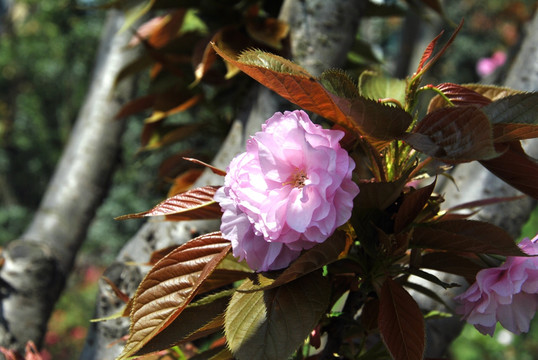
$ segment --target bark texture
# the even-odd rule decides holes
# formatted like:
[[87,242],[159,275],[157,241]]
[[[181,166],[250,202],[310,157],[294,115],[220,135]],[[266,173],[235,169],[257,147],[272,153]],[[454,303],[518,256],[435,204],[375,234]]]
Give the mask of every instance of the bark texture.
[[[314,75],[319,75],[324,69],[341,66],[347,52],[352,44],[358,24],[361,7],[365,1],[355,1],[337,0],[329,2],[317,0],[285,0],[279,18],[290,24],[291,50],[294,60]],[[128,294],[133,295],[137,285],[148,268],[124,264],[128,262],[144,263],[148,261],[153,250],[176,244],[181,244],[201,234],[219,229],[219,221],[188,221],[176,223],[157,221],[148,221],[120,252],[115,263],[105,273],[117,286]],[[264,87],[256,84],[247,99],[218,154],[214,160],[212,165],[225,169],[233,157],[244,150],[244,144],[249,135],[259,130],[262,123],[276,112],[290,108],[282,98]],[[89,360],[113,359],[121,353],[123,344],[114,341],[128,333],[128,319],[119,319],[92,324],[81,359]],[[96,307],[96,316],[101,317],[110,315],[122,309],[123,304],[119,303],[110,286],[101,281]],[[196,186],[223,184],[223,178],[208,171],[197,181]],[[314,46],[321,43],[325,45]]]
[[122,104],[131,96],[134,79],[128,80],[116,87],[114,83],[119,71],[135,54],[124,50],[130,36],[128,32],[116,34],[123,21],[123,13],[111,10],[107,19],[89,92],[77,119],[73,132],[35,217],[23,235],[9,244],[3,253],[5,262],[0,271],[1,291],[0,342],[2,346],[23,351],[26,342],[31,340],[40,345],[50,314],[70,272],[77,252],[85,237],[87,229],[97,208],[105,196],[118,154],[123,124],[113,119]]

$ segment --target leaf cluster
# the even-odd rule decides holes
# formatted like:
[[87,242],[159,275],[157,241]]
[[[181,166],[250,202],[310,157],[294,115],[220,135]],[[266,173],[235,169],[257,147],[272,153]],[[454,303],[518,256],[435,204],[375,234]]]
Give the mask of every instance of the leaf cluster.
[[[121,359],[142,355],[211,335],[224,337],[227,345],[199,356],[214,359],[318,359],[333,353],[359,359],[390,357],[397,359],[422,359],[425,345],[424,314],[407,289],[413,289],[442,302],[434,290],[410,282],[409,276],[414,275],[431,282],[433,287],[449,288],[459,285],[444,282],[428,270],[436,270],[461,276],[472,282],[477,272],[487,267],[495,256],[525,256],[507,233],[492,224],[467,219],[470,214],[459,214],[454,211],[511,199],[491,199],[460,206],[456,209],[441,210],[442,196],[434,192],[435,179],[424,185],[418,181],[432,175],[425,170],[432,160],[449,164],[477,161],[501,178],[528,195],[538,199],[538,164],[523,151],[520,140],[538,137],[537,94],[491,86],[447,83],[421,86],[422,77],[445,51],[461,28],[462,23],[440,51],[435,51],[441,34],[427,46],[414,74],[403,81],[372,72],[364,72],[356,83],[342,71],[330,70],[318,77],[311,76],[305,69],[281,56],[258,49],[237,51],[215,36],[204,49],[210,57],[218,55],[226,61],[228,72],[239,70],[303,109],[316,113],[347,134],[341,143],[359,165],[356,176],[361,193],[355,198],[352,218],[324,242],[304,252],[284,270],[256,274],[230,255],[231,245],[219,232],[203,235],[183,245],[154,254],[150,271],[123,312],[131,318],[130,335]],[[217,218],[221,215],[212,197],[218,187],[208,186],[176,194],[147,211],[122,217],[164,216],[169,220]],[[416,109],[418,93],[432,90],[436,95],[429,103],[428,113],[420,119]],[[372,345],[364,339],[380,335],[385,347]],[[320,337],[326,333],[327,343],[321,348]],[[223,176],[223,170],[212,169]],[[444,167],[432,172],[441,173]]]

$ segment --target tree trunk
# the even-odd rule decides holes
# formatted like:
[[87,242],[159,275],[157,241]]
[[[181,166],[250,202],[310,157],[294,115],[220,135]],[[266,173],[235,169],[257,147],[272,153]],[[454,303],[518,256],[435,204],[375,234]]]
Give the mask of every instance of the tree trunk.
[[0,345],[23,352],[26,342],[30,340],[39,345],[42,341],[50,314],[72,268],[76,254],[85,237],[87,229],[97,208],[105,196],[118,154],[123,123],[114,120],[114,116],[125,101],[131,96],[134,79],[128,80],[116,87],[115,79],[120,69],[133,58],[134,51],[125,51],[125,47],[131,35],[127,32],[117,33],[123,22],[123,13],[114,10],[109,12],[97,57],[97,61],[88,95],[77,119],[73,132],[33,221],[22,236],[9,244],[3,253],[5,262],[0,272],[2,289],[0,323]]
[[[341,66],[352,43],[357,29],[362,1],[337,0],[329,2],[321,0],[286,0],[282,7],[280,19],[286,21],[290,26],[291,50],[294,60],[314,75],[319,75],[323,69]],[[140,263],[147,262],[152,251],[174,244],[181,244],[200,234],[218,229],[219,221],[187,221],[178,223],[157,221],[148,221],[120,252],[115,263],[107,269],[104,275],[111,279],[120,289],[132,296],[144,272],[149,269],[125,264],[127,261]],[[239,115],[213,163],[217,167],[225,169],[233,157],[244,149],[245,142],[249,135],[259,130],[262,123],[276,112],[286,110],[286,101],[266,88],[256,84]],[[92,323],[81,360],[90,360],[113,359],[121,353],[123,345],[117,342],[120,337],[128,333],[128,318]],[[123,305],[118,301],[109,285],[101,281],[95,311],[97,317],[107,316],[121,310]],[[208,171],[197,181],[196,186],[222,184],[223,178]],[[326,45],[319,47],[320,42]]]

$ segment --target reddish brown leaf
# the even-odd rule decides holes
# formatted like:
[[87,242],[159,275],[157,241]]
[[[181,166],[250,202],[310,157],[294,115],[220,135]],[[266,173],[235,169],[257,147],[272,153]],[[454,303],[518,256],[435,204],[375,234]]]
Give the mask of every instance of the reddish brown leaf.
[[179,9],[164,17],[158,27],[156,27],[149,37],[148,42],[152,47],[156,48],[160,48],[167,44],[175,37],[176,37],[183,23],[184,17],[187,9]]
[[282,48],[282,41],[288,34],[289,30],[289,26],[285,23],[277,19],[271,18],[267,18],[263,19],[258,17],[248,17],[246,24],[246,29],[251,38],[262,44],[267,45],[278,50]]
[[508,96],[524,93],[523,91],[513,89],[509,88],[492,85],[472,84],[465,84],[461,86],[463,86],[480,94],[492,101],[496,101]]
[[516,244],[509,234],[502,229],[494,225],[485,222],[468,220],[452,220],[450,221],[444,221],[425,226],[415,227],[411,242],[411,246],[425,248],[458,252],[486,253],[503,255],[508,256],[523,256],[524,254]]
[[194,163],[202,165],[210,169],[211,169],[214,174],[222,176],[226,176],[226,171],[222,170],[211,165],[196,159],[191,158],[183,157],[183,159]]
[[493,159],[480,161],[482,165],[498,177],[515,188],[532,197],[538,199],[538,174],[538,162],[526,154],[521,147],[519,141],[506,144],[505,149],[501,156]]
[[236,59],[233,55],[214,45],[215,50],[226,60],[265,86],[306,110],[314,112],[330,120],[346,129],[356,131],[360,134],[378,139],[391,140],[402,135],[412,121],[411,116],[404,110],[386,105],[358,96],[352,99],[343,98],[331,93],[316,79],[301,67],[284,58],[257,50],[246,51]]
[[387,278],[383,284],[379,296],[379,311],[378,324],[381,335],[384,342],[395,360],[422,360],[425,346],[425,327],[422,313],[416,302],[404,288],[392,279]]
[[204,171],[203,169],[197,169],[190,169],[175,178],[173,184],[168,192],[167,196],[170,197],[180,194],[189,190]]
[[125,303],[128,303],[129,301],[129,296],[119,289],[114,282],[111,281],[108,277],[104,276],[100,277],[110,286],[114,293],[118,298],[119,299]]
[[[490,104],[491,100],[484,96],[464,86],[451,83],[444,83],[436,86],[436,88],[442,92],[455,106],[473,106],[478,108]],[[447,102],[440,95],[436,95],[430,102],[428,108],[428,113],[430,113],[441,108],[448,106]]]
[[154,124],[157,126],[152,126],[153,122],[145,125],[142,136],[144,141],[147,141],[142,150],[152,150],[183,140],[192,134],[200,128],[202,124],[197,123],[174,126],[175,125],[168,125]]
[[131,324],[129,338],[119,359],[126,359],[135,354],[157,335],[165,329],[177,318],[198,292],[201,286],[231,249],[229,241],[223,238],[219,231],[201,236],[184,244],[164,257],[153,267],[140,284],[134,298],[131,314]]
[[463,25],[463,20],[462,20],[451,36],[447,42],[439,52],[432,58],[431,57],[436,44],[443,32],[440,33],[437,37],[433,39],[427,47],[422,57],[416,72],[415,75],[420,74],[420,75],[429,69],[443,54],[448,48],[455,39],[457,35],[461,29]]
[[115,116],[116,119],[120,119],[124,117],[138,113],[151,107],[154,105],[156,97],[154,93],[149,95],[143,96],[131,101],[123,106],[118,112]]
[[206,219],[211,219],[220,218],[221,214],[220,206],[212,199],[219,186],[205,186],[203,187],[194,189],[172,197],[165,200],[153,208],[147,211],[133,214],[124,215],[116,218],[116,220],[120,220],[153,216],[166,216],[167,220],[173,220],[178,221],[183,220]]
[[432,193],[436,183],[434,180],[430,185],[417,190],[413,190],[408,194],[406,194],[400,207],[397,212],[394,224],[394,232],[399,233],[417,217],[427,203]]
[[405,135],[404,140],[415,149],[433,157],[449,163],[456,163],[493,158],[499,155],[494,149],[490,123],[485,114],[475,107],[461,107],[443,108],[429,114],[421,120],[411,133]]
[[538,125],[532,124],[496,124],[493,128],[493,132],[494,142],[499,143],[504,142],[508,142],[516,140],[520,140],[536,138],[538,137]]
[[[184,111],[197,104],[203,97],[200,93],[193,96],[185,94],[181,94],[181,95],[174,91],[170,92],[161,94],[156,98],[154,105],[154,109],[153,114],[145,121],[148,123],[159,121],[171,115]],[[186,96],[191,96],[187,98],[185,98]]]
[[431,252],[422,256],[421,263],[421,267],[440,271],[458,275],[465,277],[467,279],[474,279],[477,272],[484,268],[476,261],[474,261],[468,257],[449,252]]

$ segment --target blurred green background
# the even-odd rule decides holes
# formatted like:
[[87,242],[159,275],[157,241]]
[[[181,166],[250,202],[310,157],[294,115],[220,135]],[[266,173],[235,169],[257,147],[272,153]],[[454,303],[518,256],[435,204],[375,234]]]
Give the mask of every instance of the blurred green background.
[[[38,205],[68,137],[88,87],[105,12],[96,8],[93,0],[19,0],[15,2],[0,0],[0,167],[0,247],[22,234]],[[46,351],[54,358],[72,358],[81,349],[96,293],[96,284],[103,267],[111,263],[119,249],[140,227],[141,221],[113,221],[115,216],[147,209],[162,199],[168,190],[167,185],[157,179],[158,166],[168,155],[186,146],[180,145],[166,151],[138,152],[143,116],[128,118],[123,140],[123,152],[107,199],[99,210],[77,261],[77,268],[70,280],[68,289],[57,305],[46,340]],[[478,59],[490,57],[496,51],[511,53],[517,46],[523,27],[535,9],[535,1],[492,0],[488,1],[468,0],[445,2],[446,17],[456,22],[465,17],[465,26],[443,61],[434,68],[431,74],[432,81],[464,83],[477,82],[482,79],[476,69]],[[500,328],[493,338],[481,335],[468,325],[451,349],[453,359],[469,360],[480,359],[538,359],[538,321],[534,320],[530,333],[516,337]],[[370,19],[363,28],[369,35],[360,39],[376,42],[371,51],[384,69],[395,70],[401,42],[400,32],[403,22],[402,18]],[[534,211],[521,236],[533,237],[538,231],[538,211]],[[424,27],[433,29],[440,19],[435,13],[424,13]],[[502,67],[487,80],[502,81]],[[372,62],[359,56],[353,62],[366,66]],[[145,92],[141,85],[140,94]]]

